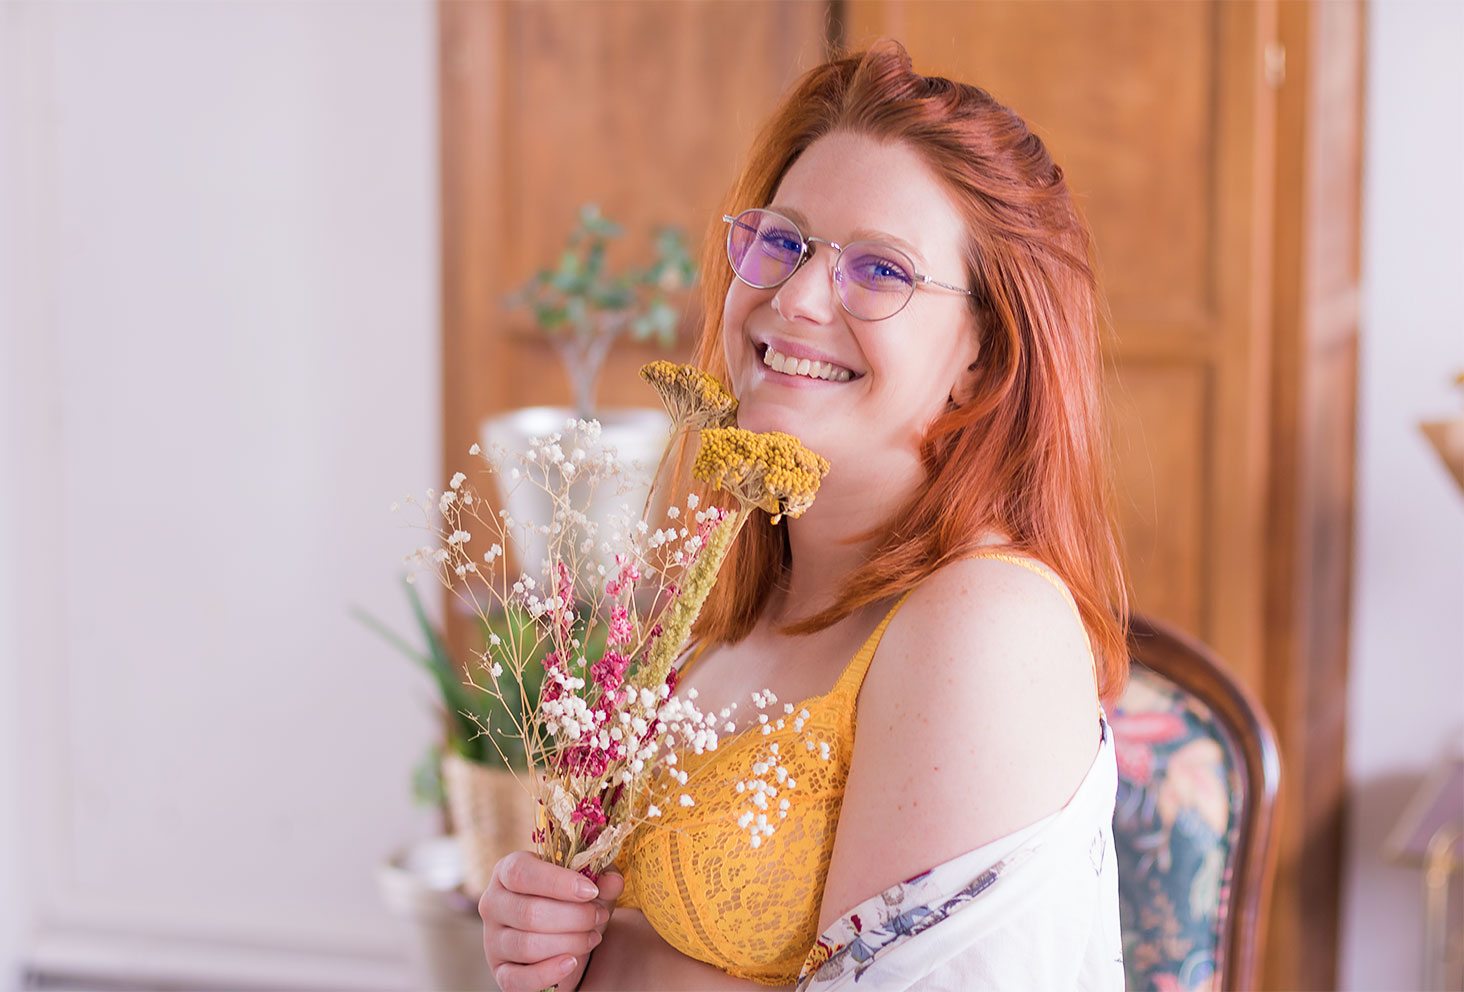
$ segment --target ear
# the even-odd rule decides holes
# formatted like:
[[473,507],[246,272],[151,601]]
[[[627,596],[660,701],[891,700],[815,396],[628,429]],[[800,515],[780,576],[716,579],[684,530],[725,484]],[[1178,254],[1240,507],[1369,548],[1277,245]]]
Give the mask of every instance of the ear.
[[948,402],[951,407],[959,408],[970,402],[975,393],[975,389],[981,375],[980,336],[978,328],[973,325],[964,341],[964,348],[959,352],[961,364],[953,382]]

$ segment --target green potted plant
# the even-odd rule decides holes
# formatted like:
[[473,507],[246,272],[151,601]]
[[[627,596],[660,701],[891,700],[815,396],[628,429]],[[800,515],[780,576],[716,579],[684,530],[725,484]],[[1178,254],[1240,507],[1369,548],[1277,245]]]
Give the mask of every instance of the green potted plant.
[[[356,616],[425,671],[434,683],[444,736],[430,747],[426,758],[414,769],[412,786],[415,800],[443,806],[460,842],[470,891],[483,881],[498,858],[528,843],[533,826],[533,810],[513,774],[526,768],[524,743],[505,735],[509,723],[504,705],[520,706],[516,685],[509,688],[510,697],[502,701],[473,685],[464,666],[453,658],[445,639],[429,618],[414,585],[404,584],[423,646],[414,646],[372,617],[358,611]],[[495,616],[482,625],[481,638],[515,636],[529,625],[527,618]],[[526,689],[537,693],[537,685]]]
[[[404,584],[424,647],[413,646],[373,617],[358,610],[356,617],[420,666],[432,679],[443,719],[443,738],[413,772],[413,793],[417,801],[444,806],[461,849],[466,889],[478,893],[487,885],[493,866],[503,855],[530,845],[535,815],[533,804],[514,776],[527,770],[526,746],[516,734],[509,713],[536,705],[543,678],[543,658],[551,646],[548,640],[524,652],[529,660],[522,690],[515,680],[501,680],[498,695],[479,687],[483,683],[452,656],[445,639],[428,616],[414,584]],[[494,613],[479,619],[480,645],[495,639],[532,645],[537,639],[531,619],[522,613]],[[603,651],[603,626],[587,638],[586,652]]]
[[[412,791],[415,801],[449,810],[459,833],[425,838],[391,854],[378,871],[378,885],[386,905],[411,925],[410,956],[418,987],[431,991],[495,987],[481,949],[481,925],[472,893],[482,870],[469,872],[470,864],[488,859],[489,871],[499,855],[529,844],[534,814],[532,805],[515,783],[509,766],[516,762],[513,741],[498,755],[478,728],[503,726],[502,706],[491,695],[475,690],[449,652],[444,638],[431,621],[414,586],[404,582],[421,642],[415,645],[358,607],[352,614],[427,673],[435,688],[443,729],[441,740],[432,742],[426,758],[412,771]],[[478,824],[464,811],[478,806],[492,809]],[[516,769],[524,769],[523,748],[519,744]],[[501,637],[507,618],[498,623]]]
[[[602,518],[622,501],[639,507],[650,485],[650,473],[670,437],[671,423],[662,410],[645,407],[602,409],[596,403],[597,386],[607,357],[615,343],[623,338],[655,342],[668,349],[677,339],[681,310],[697,277],[696,264],[680,231],[662,226],[653,232],[654,259],[649,265],[612,270],[609,259],[612,244],[623,236],[623,229],[592,204],[581,207],[578,221],[556,263],[535,273],[508,301],[510,308],[527,308],[533,319],[534,334],[551,341],[562,361],[573,394],[573,406],[532,406],[511,410],[484,420],[479,436],[487,453],[526,450],[528,439],[562,431],[568,419],[596,419],[601,423],[600,447],[615,450],[623,463],[643,465],[645,476],[630,493],[607,494],[604,507],[591,503],[591,512]],[[508,511],[519,520],[547,519],[551,514],[543,492],[529,485],[502,494]],[[545,541],[515,537],[518,562],[532,572],[544,558]]]
[[579,218],[555,267],[538,270],[509,300],[510,306],[529,308],[537,331],[551,341],[561,356],[573,392],[575,417],[585,419],[600,417],[595,398],[598,381],[612,345],[625,334],[638,341],[654,340],[668,349],[676,343],[681,303],[696,279],[696,266],[679,229],[658,227],[653,234],[655,257],[650,265],[611,272],[606,257],[612,243],[624,236],[622,227],[603,215],[596,204],[587,204],[580,208]]

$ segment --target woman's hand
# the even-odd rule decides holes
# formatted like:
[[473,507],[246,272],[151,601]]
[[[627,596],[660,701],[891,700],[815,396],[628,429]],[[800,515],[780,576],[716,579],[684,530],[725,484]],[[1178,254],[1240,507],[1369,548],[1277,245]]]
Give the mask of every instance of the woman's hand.
[[496,864],[491,881],[479,902],[485,957],[502,992],[536,992],[554,985],[573,988],[583,975],[589,952],[600,943],[615,904],[625,885],[621,875],[612,871],[602,875],[598,886],[577,872],[549,864],[527,850],[506,855]]

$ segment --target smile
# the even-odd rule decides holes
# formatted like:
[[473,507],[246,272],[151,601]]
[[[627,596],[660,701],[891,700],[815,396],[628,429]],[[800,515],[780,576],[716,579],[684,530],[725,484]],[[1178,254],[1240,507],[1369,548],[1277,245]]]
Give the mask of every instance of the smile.
[[764,365],[780,373],[835,382],[844,382],[855,378],[852,370],[821,361],[812,361],[808,359],[796,359],[779,352],[769,344],[763,353],[762,360]]

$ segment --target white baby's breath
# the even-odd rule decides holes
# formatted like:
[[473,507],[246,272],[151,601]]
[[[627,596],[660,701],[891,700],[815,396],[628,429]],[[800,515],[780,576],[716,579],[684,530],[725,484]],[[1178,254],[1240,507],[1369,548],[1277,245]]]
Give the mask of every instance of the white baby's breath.
[[[667,592],[706,551],[706,533],[724,517],[716,507],[701,508],[694,494],[667,508],[666,528],[653,528],[626,504],[597,520],[586,512],[585,492],[625,493],[629,485],[624,464],[600,440],[600,425],[594,421],[569,419],[560,430],[534,440],[520,453],[494,446],[483,464],[497,477],[503,494],[524,486],[543,490],[553,508],[549,519],[520,520],[482,497],[468,472],[456,471],[441,494],[428,490],[426,502],[408,497],[405,505],[419,508],[439,541],[407,556],[412,572],[433,572],[487,621],[480,596],[527,619],[527,628],[485,629],[481,663],[465,671],[477,689],[502,699],[516,679],[521,687],[527,667],[552,648],[559,665],[544,672],[545,695],[518,711],[536,733],[529,734],[513,719],[524,746],[537,747],[532,775],[546,808],[548,833],[560,839],[580,837],[576,847],[556,847],[551,861],[600,870],[635,824],[666,818],[664,808],[689,809],[698,806],[696,774],[684,756],[717,749],[721,735],[735,734],[734,704],[706,714],[697,710],[695,689],[678,695],[662,680],[637,679],[658,621],[678,595]],[[730,812],[755,846],[772,833],[767,813],[787,814],[787,802],[776,790],[793,787],[779,761],[777,741],[760,740],[758,747],[767,752],[757,770],[744,769],[736,785],[738,800],[749,808]],[[533,533],[547,541],[547,560],[530,562],[518,555],[518,570],[506,572],[506,546]],[[604,629],[613,606],[626,610],[615,664],[590,631]],[[479,726],[495,748],[507,739],[501,731]],[[769,691],[755,696],[756,708],[765,709],[777,698]],[[781,728],[762,713],[761,735]],[[488,550],[469,555],[470,543]],[[646,613],[641,601],[658,604]],[[476,443],[468,454],[484,454]]]

